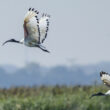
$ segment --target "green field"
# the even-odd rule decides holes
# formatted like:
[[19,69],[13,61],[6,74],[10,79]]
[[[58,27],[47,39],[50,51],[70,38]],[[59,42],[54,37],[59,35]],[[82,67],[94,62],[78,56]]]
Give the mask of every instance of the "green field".
[[45,86],[39,87],[30,87],[32,88],[26,87],[21,87],[17,88],[13,87],[9,89],[0,89],[0,110],[110,110],[110,96],[94,97],[91,99],[89,99],[90,95],[93,93],[99,92],[100,91],[104,92],[109,89],[102,85],[98,86],[80,86],[68,87],[64,86],[46,87]]

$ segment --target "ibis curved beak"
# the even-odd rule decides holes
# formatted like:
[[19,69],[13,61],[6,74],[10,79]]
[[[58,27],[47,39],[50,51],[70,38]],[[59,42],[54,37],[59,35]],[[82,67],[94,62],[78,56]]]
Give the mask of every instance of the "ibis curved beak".
[[2,45],[2,46],[9,42],[11,42],[20,43],[20,42],[14,39],[12,39],[5,41]]
[[3,46],[4,45],[8,42],[10,42],[10,40],[5,41],[2,45]]

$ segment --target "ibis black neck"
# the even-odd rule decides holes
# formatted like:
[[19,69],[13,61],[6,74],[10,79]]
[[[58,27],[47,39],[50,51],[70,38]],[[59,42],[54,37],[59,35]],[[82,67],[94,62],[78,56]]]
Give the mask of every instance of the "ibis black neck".
[[99,92],[95,94],[92,94],[90,98],[94,97],[95,96],[105,96],[105,94],[101,92]]

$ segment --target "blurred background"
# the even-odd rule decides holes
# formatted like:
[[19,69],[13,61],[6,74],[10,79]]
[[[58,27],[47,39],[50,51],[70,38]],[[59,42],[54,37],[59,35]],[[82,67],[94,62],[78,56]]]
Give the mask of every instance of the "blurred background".
[[51,85],[89,85],[94,84],[94,82],[100,83],[99,71],[103,71],[110,72],[110,24],[110,0],[103,1],[105,0],[65,0],[44,0],[12,0],[8,1],[4,0],[0,2],[0,14],[1,12],[0,21],[0,29],[1,29],[0,33],[1,37],[0,38],[0,45],[6,40],[11,39],[9,38],[14,38],[18,40],[22,39],[24,34],[23,29],[23,22],[24,16],[28,9],[28,8],[32,7],[36,9],[40,12],[38,17],[40,18],[42,13],[47,13],[51,15],[49,31],[48,36],[43,45],[51,52],[50,54],[43,52],[37,48],[31,48],[16,44],[12,43],[0,47],[0,87],[6,87],[16,86]]

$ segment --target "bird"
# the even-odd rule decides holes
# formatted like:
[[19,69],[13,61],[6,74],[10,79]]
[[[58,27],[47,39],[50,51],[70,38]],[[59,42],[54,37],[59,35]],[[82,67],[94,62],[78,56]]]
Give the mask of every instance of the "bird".
[[43,13],[40,19],[38,17],[39,12],[33,8],[29,8],[27,13],[26,14],[24,18],[24,22],[23,26],[24,30],[24,38],[19,41],[14,39],[11,39],[6,41],[1,45],[4,45],[9,42],[19,43],[20,44],[24,44],[25,46],[32,47],[37,47],[44,51],[44,52],[48,52],[49,54],[49,52],[42,44],[44,41],[46,39],[49,27],[49,23],[50,15]]
[[[106,72],[102,71],[101,70],[100,75],[101,79],[106,86],[110,87],[110,74]],[[110,90],[109,90],[105,93],[99,92],[91,95],[90,98],[91,98],[95,96],[106,96],[110,95]]]

